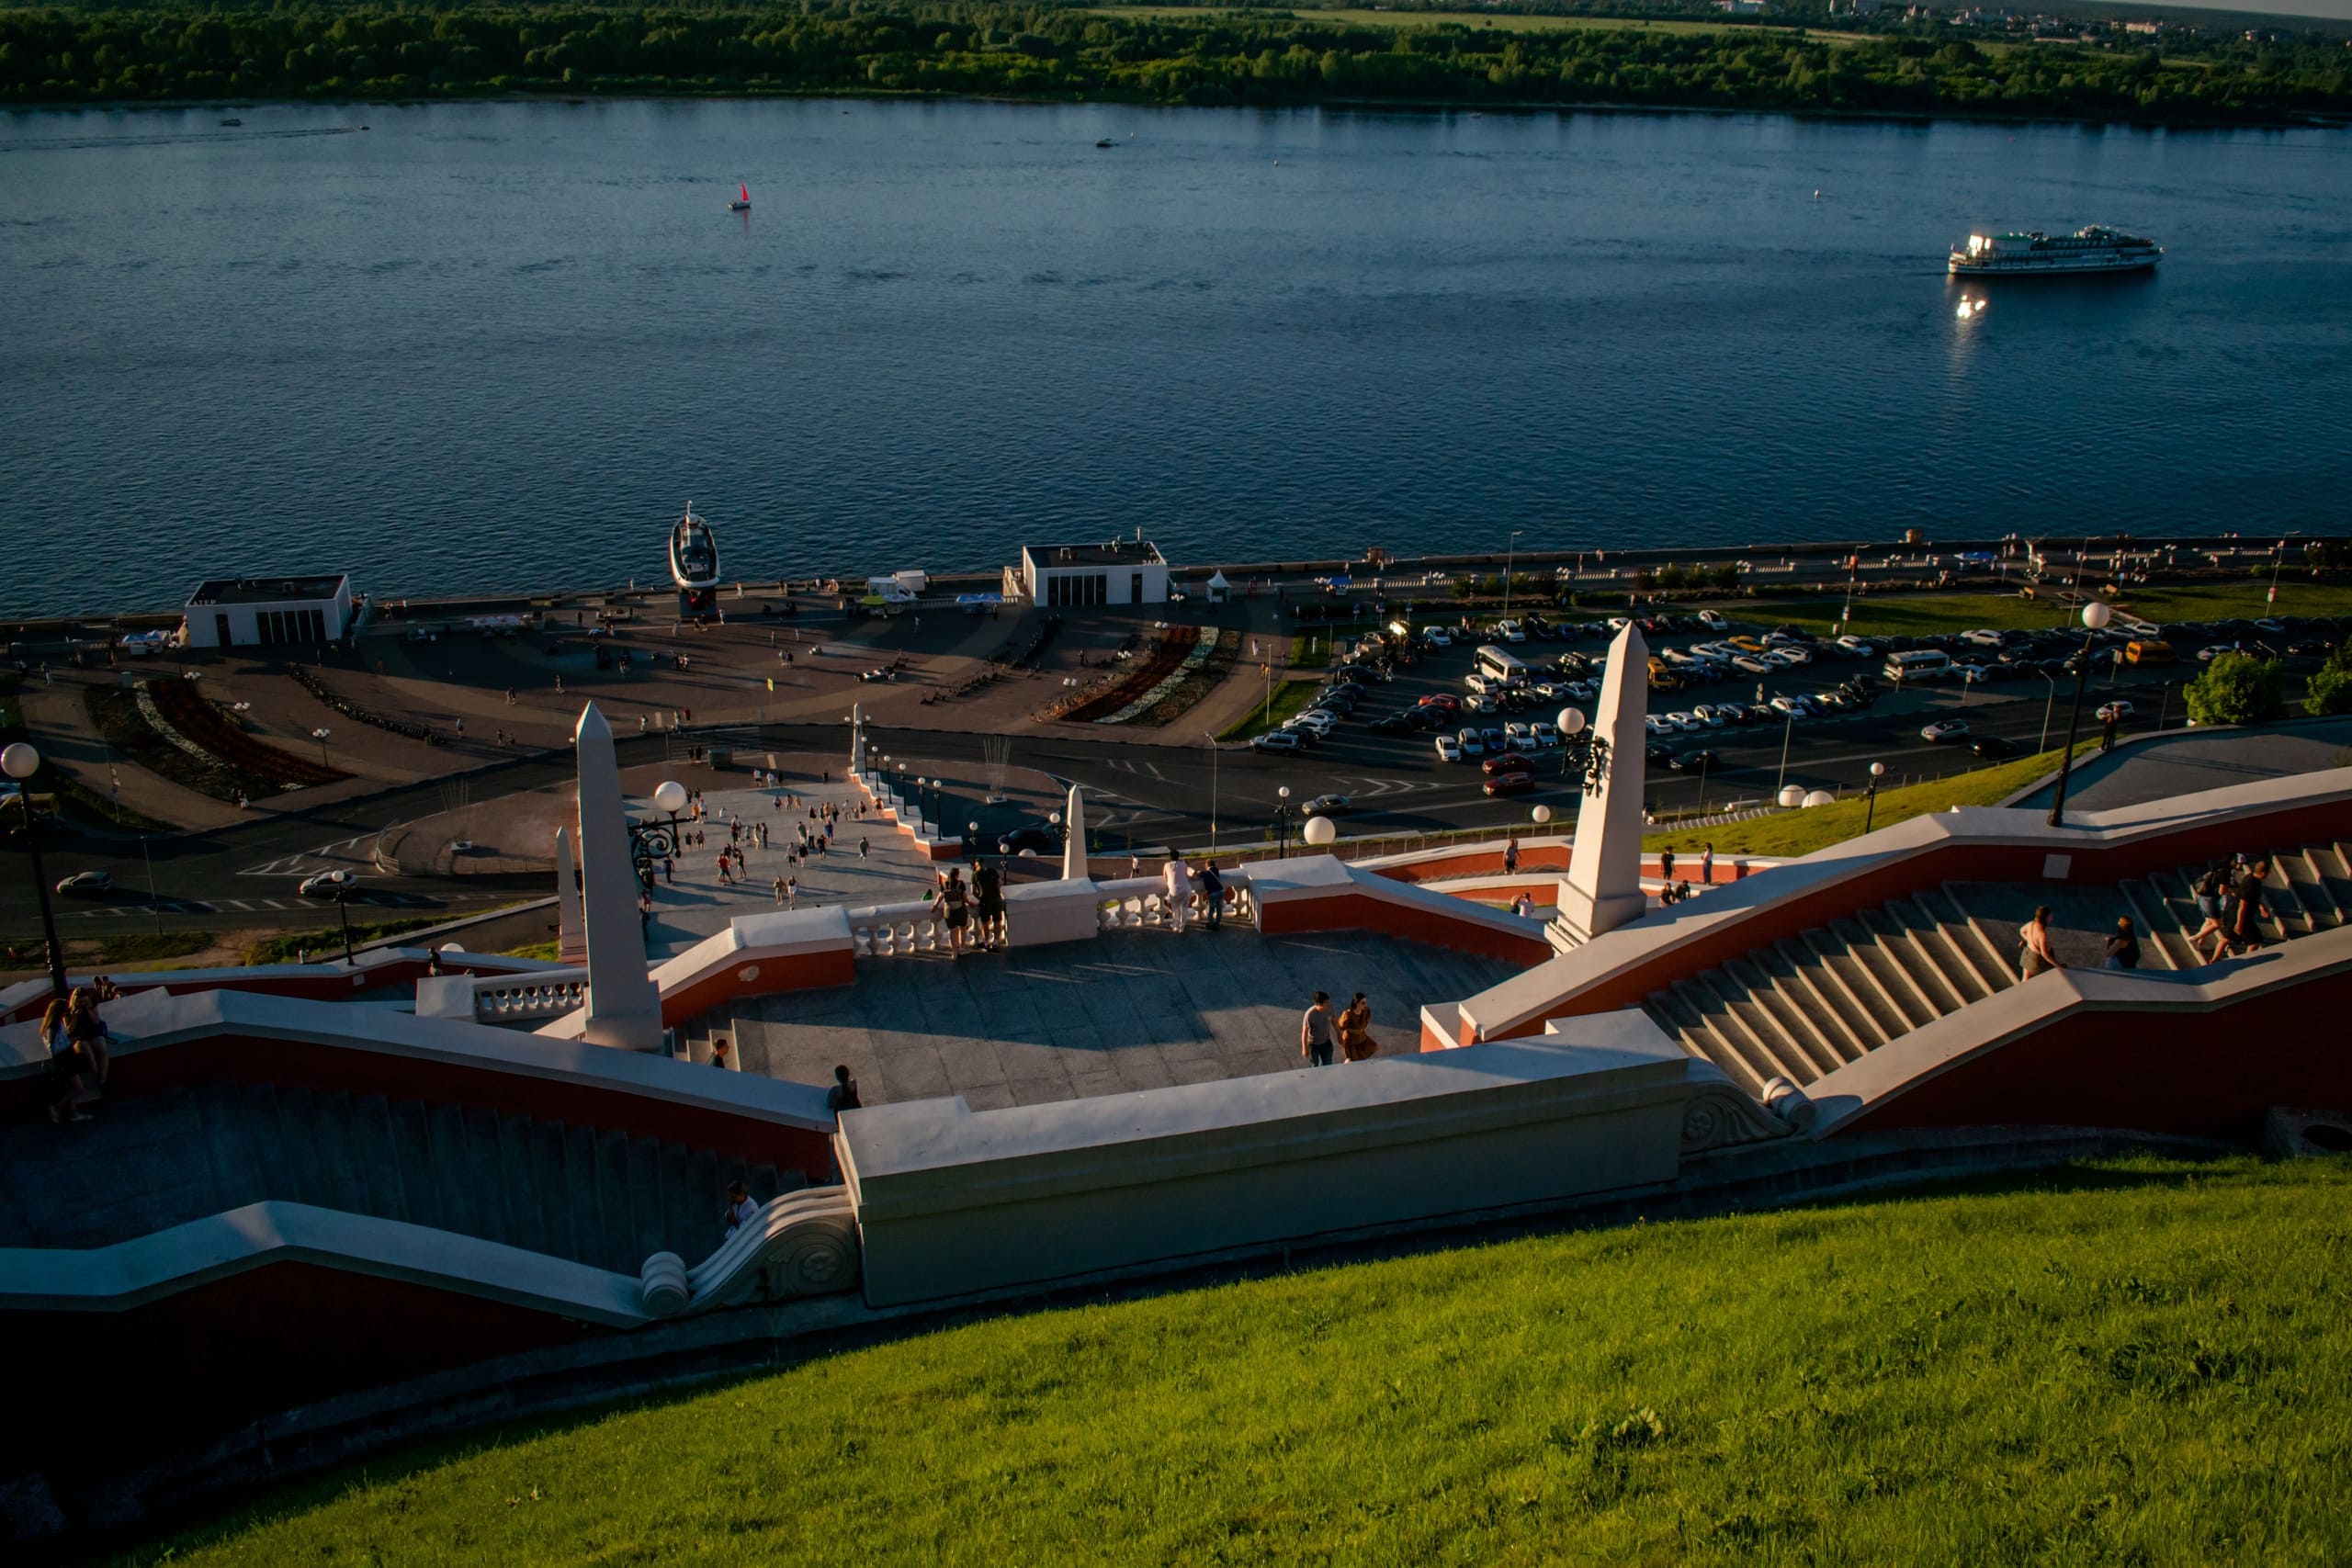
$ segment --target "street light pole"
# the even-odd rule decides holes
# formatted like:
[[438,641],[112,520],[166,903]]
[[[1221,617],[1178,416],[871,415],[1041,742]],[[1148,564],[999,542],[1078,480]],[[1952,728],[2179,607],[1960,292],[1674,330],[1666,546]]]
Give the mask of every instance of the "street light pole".
[[1215,734],[1204,731],[1204,741],[1210,751],[1212,765],[1211,835],[1211,854],[1215,854],[1217,846],[1218,829],[1218,757]]
[[347,966],[354,964],[353,938],[348,919],[346,898],[348,890],[339,886],[336,890],[336,899],[343,936],[345,962]]
[[1507,555],[1503,612],[1505,618],[1509,616],[1511,599],[1512,580],[1515,564],[1515,542],[1526,530],[1521,529],[1510,532],[1507,545]]
[[1883,762],[1874,761],[1870,766],[1870,780],[1866,798],[1866,815],[1865,836],[1871,831],[1874,822],[1875,797],[1885,770]]
[[1792,732],[1794,711],[1792,706],[1786,716],[1783,746],[1776,784],[1775,795],[1785,785],[1786,764]]
[[1278,859],[1287,858],[1287,828],[1290,813],[1289,800],[1292,793],[1288,785],[1278,786],[1278,802],[1275,813],[1275,818],[1278,843]]
[[2048,736],[2054,705],[2056,684],[2054,677],[2045,671],[2036,671],[2045,681],[2049,689],[2045,704],[2045,715],[2040,740],[2037,746],[2037,752],[2046,751]]
[[331,733],[327,727],[320,727],[313,729],[312,737],[320,742],[322,768],[330,767],[326,743]]
[[45,955],[54,996],[62,1001],[70,994],[47,881],[38,846],[37,822],[31,798],[31,780],[41,765],[40,755],[31,744],[19,741],[0,751],[0,770],[18,783],[18,801],[25,818],[27,846],[45,937]]
[[2070,723],[2048,824],[2053,828],[2064,826],[2063,815],[2071,774],[2071,764],[2087,678],[2092,641],[2099,629],[2106,626],[2111,617],[2111,610],[2103,603],[2095,600],[2084,606],[2081,617],[2086,629],[2083,647],[2077,660],[2077,686],[2070,716]]
[[147,836],[141,833],[140,841],[149,884],[151,910],[155,934],[161,936],[160,904],[153,869],[152,857]]

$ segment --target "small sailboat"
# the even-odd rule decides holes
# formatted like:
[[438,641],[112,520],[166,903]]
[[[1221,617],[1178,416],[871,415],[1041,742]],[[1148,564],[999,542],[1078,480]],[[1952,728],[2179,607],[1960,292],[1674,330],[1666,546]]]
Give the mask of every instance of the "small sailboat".
[[1099,149],[1111,149],[1116,145],[1113,140],[1106,138],[1096,141],[1095,146]]
[[747,183],[739,182],[740,193],[738,197],[730,200],[729,204],[729,211],[749,211],[751,205]]

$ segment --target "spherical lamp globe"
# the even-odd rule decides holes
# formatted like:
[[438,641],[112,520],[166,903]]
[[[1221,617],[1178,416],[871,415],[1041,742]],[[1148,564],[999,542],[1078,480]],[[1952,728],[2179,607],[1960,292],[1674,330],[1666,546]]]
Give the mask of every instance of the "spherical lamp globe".
[[1540,827],[1552,821],[1554,815],[1553,809],[1547,805],[1539,805],[1532,808],[1531,814],[1532,820]]
[[674,814],[680,811],[686,806],[688,797],[686,788],[675,781],[663,781],[655,789],[652,798],[657,808],[666,813]]
[[1332,843],[1337,836],[1336,826],[1330,818],[1320,816],[1309,818],[1305,827],[1303,836],[1306,841],[1311,846],[1327,846]]
[[1556,726],[1562,737],[1571,737],[1581,733],[1587,726],[1587,716],[1581,710],[1574,707],[1565,707],[1556,715]]
[[1886,770],[1883,761],[1873,761],[1870,766],[1869,772],[1873,780],[1883,778]]
[[2084,625],[2093,631],[2100,630],[2109,625],[2112,617],[2112,610],[2103,602],[2094,601],[2085,605],[2081,616]]
[[28,742],[19,741],[8,745],[0,753],[0,771],[5,771],[9,777],[19,781],[29,780],[40,767],[40,757],[36,748]]
[[1824,790],[1814,790],[1802,796],[1802,807],[1809,808],[1835,804],[1837,796],[1830,792]]
[[1799,807],[1803,804],[1806,794],[1805,790],[1800,785],[1791,784],[1783,787],[1778,792],[1777,799],[1780,806],[1792,808]]

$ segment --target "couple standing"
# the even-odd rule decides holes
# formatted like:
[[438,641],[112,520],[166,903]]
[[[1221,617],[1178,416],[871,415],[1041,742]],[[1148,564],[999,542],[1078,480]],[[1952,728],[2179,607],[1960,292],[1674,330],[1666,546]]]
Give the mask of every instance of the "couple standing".
[[1328,993],[1318,990],[1302,1019],[1301,1055],[1310,1067],[1333,1065],[1335,1046],[1345,1061],[1353,1062],[1371,1057],[1378,1047],[1371,1033],[1371,1010],[1364,992],[1357,991],[1347,1008],[1334,1014]]

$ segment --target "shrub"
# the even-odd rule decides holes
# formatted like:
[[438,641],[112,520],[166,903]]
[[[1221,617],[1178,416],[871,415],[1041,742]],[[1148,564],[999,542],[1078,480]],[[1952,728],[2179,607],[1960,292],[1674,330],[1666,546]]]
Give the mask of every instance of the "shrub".
[[2199,725],[2237,725],[2262,722],[2280,717],[2284,710],[2282,675],[2278,663],[2239,653],[2219,655],[2187,688],[2185,694],[2190,716]]

